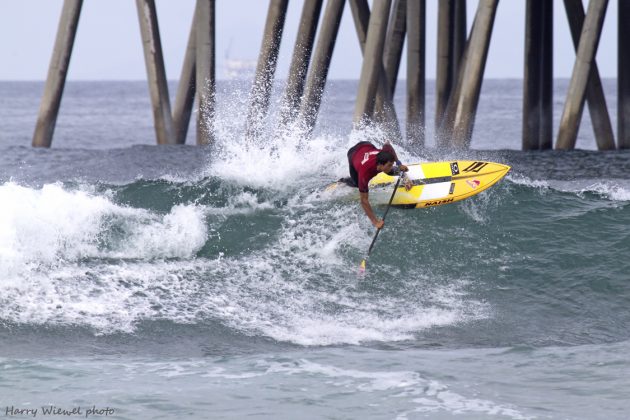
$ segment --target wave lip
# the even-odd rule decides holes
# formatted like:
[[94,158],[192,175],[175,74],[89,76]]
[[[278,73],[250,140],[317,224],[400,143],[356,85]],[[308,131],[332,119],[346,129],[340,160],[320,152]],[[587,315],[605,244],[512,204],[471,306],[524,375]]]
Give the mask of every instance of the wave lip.
[[4,268],[7,276],[6,266],[16,270],[28,264],[40,266],[54,266],[60,261],[76,261],[86,258],[148,258],[191,257],[204,245],[207,234],[203,210],[195,205],[175,205],[169,213],[163,215],[146,210],[117,205],[107,196],[98,195],[88,190],[68,190],[59,184],[46,184],[39,190],[10,183],[0,185],[0,201],[3,205],[0,209],[0,257]]

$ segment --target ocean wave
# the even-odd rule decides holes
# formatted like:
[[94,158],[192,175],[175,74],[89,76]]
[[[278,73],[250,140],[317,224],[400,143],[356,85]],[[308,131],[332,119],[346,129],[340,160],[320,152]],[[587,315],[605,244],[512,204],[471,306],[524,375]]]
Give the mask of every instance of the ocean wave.
[[390,394],[390,398],[400,398],[409,399],[413,404],[412,408],[405,409],[395,417],[401,420],[414,417],[419,413],[443,413],[503,416],[509,418],[522,420],[534,418],[522,413],[516,408],[500,404],[487,400],[467,397],[452,390],[446,385],[436,380],[423,378],[418,372],[410,371],[369,371],[345,368],[310,361],[305,359],[288,362],[268,362],[267,375],[283,375],[314,376],[345,393],[353,393],[357,392],[378,395],[385,392]]
[[574,194],[581,198],[586,194],[592,193],[611,201],[630,201],[630,181],[623,179],[594,180],[590,179],[560,180],[549,179],[547,180],[538,180],[530,178],[521,174],[508,174],[507,181],[515,185],[524,186],[543,193],[551,191]]
[[[494,319],[502,301],[494,299],[506,290],[517,290],[522,301],[544,308],[559,304],[557,300],[545,297],[568,293],[562,307],[569,314],[584,301],[561,281],[570,269],[563,261],[589,262],[581,243],[598,243],[589,255],[611,270],[608,244],[622,250],[626,235],[616,224],[612,230],[610,220],[622,220],[628,214],[623,204],[628,190],[622,181],[538,181],[514,175],[466,202],[425,210],[393,209],[371,257],[367,277],[359,280],[356,271],[372,240],[373,229],[356,200],[323,193],[311,175],[323,169],[316,163],[281,190],[276,182],[255,184],[243,179],[212,177],[182,182],[176,179],[152,181],[138,180],[120,186],[47,184],[38,189],[11,183],[0,185],[0,200],[7,204],[0,208],[0,285],[2,300],[1,320],[24,325],[72,325],[90,328],[95,334],[134,333],[142,322],[163,321],[179,324],[218,324],[235,334],[264,337],[272,341],[310,346],[414,341],[424,333]],[[594,274],[570,273],[577,289],[590,287]],[[598,232],[607,232],[606,244],[597,237]],[[516,273],[528,273],[526,285]],[[553,246],[555,255],[540,250]],[[601,287],[618,287],[615,281]]]
[[630,183],[623,181],[608,180],[604,182],[601,181],[595,182],[580,190],[581,193],[594,193],[612,201],[621,201],[623,202],[630,201]]
[[67,190],[60,184],[48,184],[40,188],[32,188],[12,183],[6,183],[0,186],[0,201],[4,203],[0,210],[0,254],[5,278],[11,272],[32,264],[47,266],[57,265],[61,261],[71,262],[86,258],[154,258],[189,257],[195,254],[205,243],[207,232],[203,210],[196,205],[176,205],[166,214],[155,213],[147,210],[118,205],[112,201],[111,195],[99,195],[89,188]]
[[[2,224],[11,228],[2,235],[2,308],[0,318],[7,322],[22,324],[87,326],[99,335],[119,331],[131,333],[141,321],[166,320],[177,323],[195,323],[218,322],[241,334],[267,336],[277,341],[305,345],[327,345],[373,341],[396,341],[412,339],[417,331],[436,326],[452,324],[486,316],[483,304],[463,299],[465,287],[456,284],[442,284],[415,295],[357,284],[355,264],[348,264],[346,253],[367,245],[368,238],[353,220],[356,208],[331,204],[315,213],[305,208],[284,214],[282,223],[267,245],[259,249],[225,256],[223,250],[207,256],[200,250],[223,222],[206,221],[213,214],[196,205],[175,205],[166,215],[116,204],[111,198],[88,191],[68,190],[57,184],[46,185],[41,190],[7,183],[0,188],[0,194],[11,199],[12,206],[3,208]],[[254,198],[246,193],[231,205],[249,207]],[[402,289],[418,287],[418,277],[401,284]],[[212,240],[222,241],[220,234]]]

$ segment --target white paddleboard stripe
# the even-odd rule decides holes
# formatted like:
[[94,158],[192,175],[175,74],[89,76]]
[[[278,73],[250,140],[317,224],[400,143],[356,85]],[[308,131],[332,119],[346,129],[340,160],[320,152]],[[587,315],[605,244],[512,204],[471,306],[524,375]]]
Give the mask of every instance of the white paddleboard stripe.
[[412,180],[417,180],[426,178],[425,177],[421,165],[417,164],[419,165],[413,165],[408,167],[409,171],[407,173],[408,177]]
[[420,196],[420,200],[430,200],[447,197],[449,193],[451,182],[441,182],[443,183],[428,184],[424,185]]

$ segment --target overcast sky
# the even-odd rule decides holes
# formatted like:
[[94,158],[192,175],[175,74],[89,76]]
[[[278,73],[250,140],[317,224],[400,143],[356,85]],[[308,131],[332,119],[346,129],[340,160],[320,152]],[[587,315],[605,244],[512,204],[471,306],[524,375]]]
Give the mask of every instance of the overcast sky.
[[[85,0],[83,6],[68,77],[71,80],[145,80],[146,76],[136,9],[135,0]],[[0,80],[45,80],[62,7],[62,0],[4,0],[0,9],[0,55],[3,59],[0,68]],[[216,20],[217,78],[224,78],[223,63],[227,55],[232,59],[255,60],[258,56],[268,5],[268,0],[217,0]],[[486,78],[523,78],[524,15],[525,0],[502,0],[498,7],[486,70]],[[168,80],[179,78],[195,2],[191,0],[156,0]],[[332,79],[357,79],[360,73],[361,57],[349,5],[346,5],[329,74]],[[554,77],[570,77],[575,57],[562,0],[554,0]],[[613,0],[609,4],[597,58],[600,74],[604,77],[616,77],[617,25],[617,1]],[[285,78],[288,69],[303,1],[291,0],[289,6],[276,77]],[[433,79],[435,75],[437,0],[427,0],[427,77]],[[470,28],[478,1],[468,0],[468,24]],[[405,78],[405,66],[401,65],[400,77]]]

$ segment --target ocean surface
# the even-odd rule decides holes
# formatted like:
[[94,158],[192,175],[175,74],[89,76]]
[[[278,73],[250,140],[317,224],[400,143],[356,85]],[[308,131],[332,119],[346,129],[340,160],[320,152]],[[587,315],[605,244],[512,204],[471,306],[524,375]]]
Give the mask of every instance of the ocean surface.
[[[384,141],[383,133],[376,129],[350,133],[357,81],[331,81],[313,138],[305,140],[296,133],[275,131],[279,97],[273,97],[269,119],[259,140],[246,142],[243,132],[249,91],[247,84],[219,82],[214,146],[195,147],[193,122],[186,146],[156,146],[146,82],[68,82],[51,150],[30,148],[43,82],[0,82],[0,417],[154,419],[205,418],[316,419],[623,419],[630,417],[630,151],[597,152],[586,109],[576,152],[520,152],[522,84],[517,80],[486,80],[470,151],[433,149],[433,82],[427,84],[427,149],[419,149],[400,141],[394,145],[405,162],[462,159],[492,160],[513,166],[507,177],[491,189],[461,203],[421,210],[392,209],[362,277],[357,272],[374,232],[353,194],[326,194],[323,186],[347,174],[346,150],[359,140]],[[555,134],[568,81],[557,79],[554,103]],[[616,115],[615,80],[603,81],[614,127]],[[396,96],[398,112],[404,121],[404,93]]]

